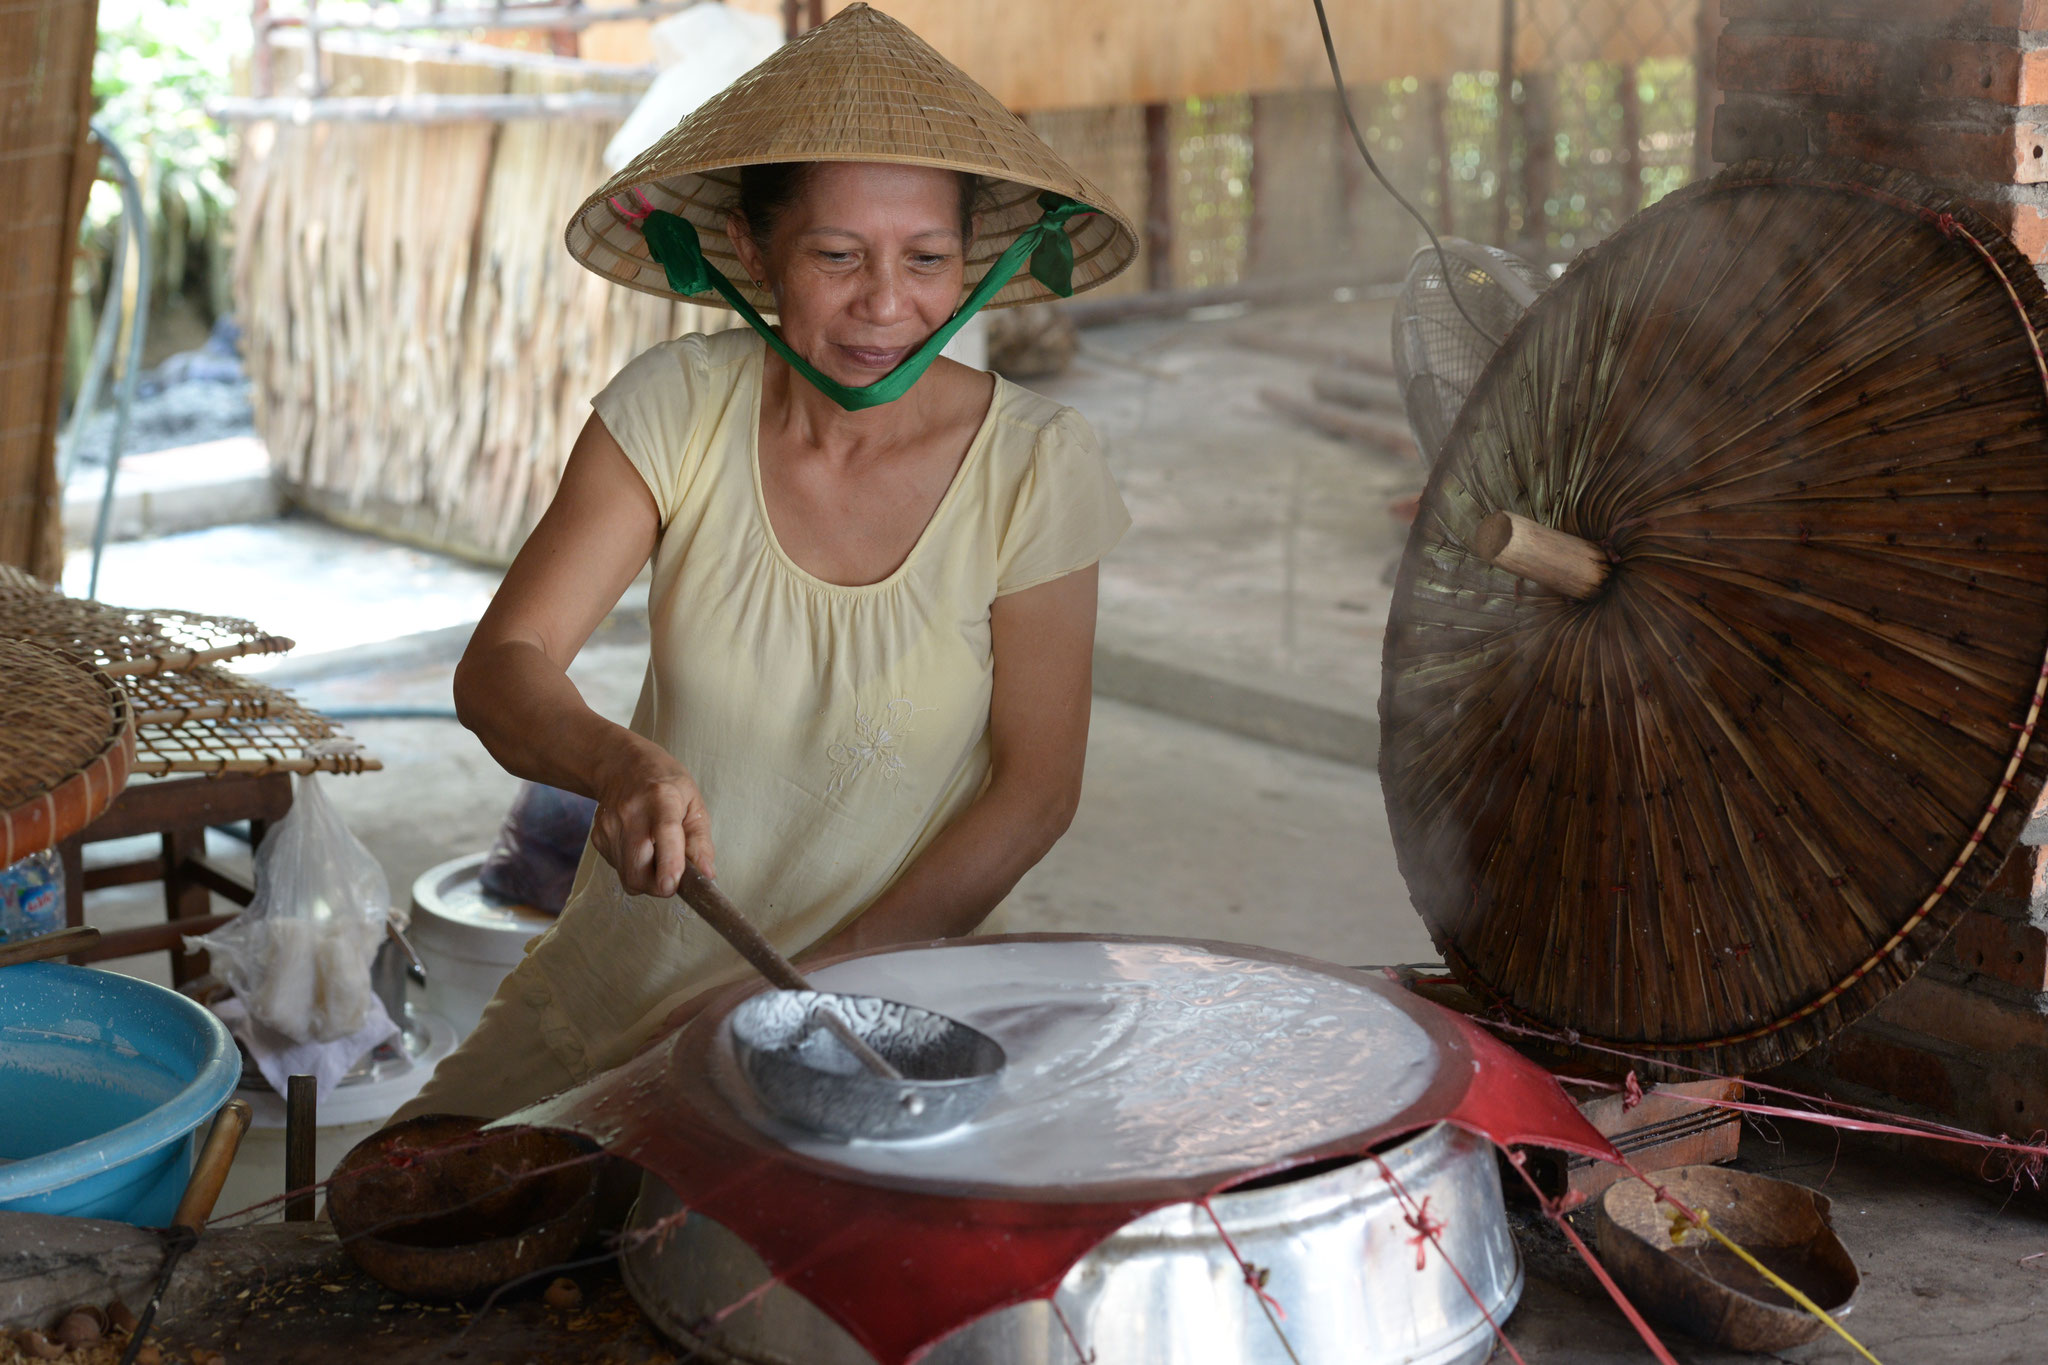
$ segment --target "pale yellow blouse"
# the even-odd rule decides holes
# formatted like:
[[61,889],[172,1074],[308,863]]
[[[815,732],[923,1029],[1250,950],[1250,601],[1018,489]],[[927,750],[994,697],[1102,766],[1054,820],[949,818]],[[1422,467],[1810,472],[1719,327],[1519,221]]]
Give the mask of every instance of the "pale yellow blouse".
[[[884,581],[854,588],[829,584],[800,569],[776,543],[761,496],[757,448],[765,343],[747,328],[662,342],[632,361],[593,402],[598,415],[651,489],[662,519],[649,599],[652,656],[631,727],[679,758],[699,783],[711,816],[721,886],[786,955],[809,948],[858,915],[981,790],[988,776],[992,600],[1094,564],[1130,524],[1095,434],[1078,412],[998,378],[990,409],[944,498],[904,563]],[[587,847],[567,909],[524,964],[546,984],[552,1045],[576,1071],[620,1062],[685,998],[746,973],[735,952],[677,902],[625,896],[612,868]]]

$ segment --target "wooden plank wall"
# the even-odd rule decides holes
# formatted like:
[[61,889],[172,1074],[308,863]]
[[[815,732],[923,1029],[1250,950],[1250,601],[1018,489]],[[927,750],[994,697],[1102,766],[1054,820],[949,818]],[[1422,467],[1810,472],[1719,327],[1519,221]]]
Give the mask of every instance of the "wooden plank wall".
[[59,575],[62,550],[61,499],[56,479],[55,456],[72,262],[86,192],[97,163],[87,148],[91,65],[96,43],[97,0],[7,0],[0,4],[0,561],[50,579]]
[[[1330,77],[1310,0],[1176,0],[1170,7],[1151,3],[1106,4],[1101,0],[1026,0],[1005,4],[941,0],[884,0],[878,7],[904,23],[1019,112],[1156,103],[1227,94],[1279,92],[1327,86]],[[1496,69],[1500,59],[1501,0],[1325,0],[1348,84],[1409,77],[1438,81],[1456,72]],[[1517,60],[1523,70],[1570,62],[1691,53],[1693,0],[1519,0]],[[781,0],[727,0],[736,6],[781,18]],[[850,0],[827,0],[827,13],[838,13]]]

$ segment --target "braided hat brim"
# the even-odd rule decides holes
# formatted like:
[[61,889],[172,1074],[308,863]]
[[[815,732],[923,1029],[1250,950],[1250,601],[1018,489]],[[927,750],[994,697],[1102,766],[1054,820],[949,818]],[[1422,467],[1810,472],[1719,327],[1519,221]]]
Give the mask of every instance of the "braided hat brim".
[[[773,310],[773,300],[746,277],[726,235],[726,220],[737,202],[740,169],[761,163],[841,161],[920,165],[974,173],[984,181],[975,205],[979,227],[968,253],[965,286],[970,290],[1021,231],[1040,219],[1039,193],[1048,190],[1098,209],[1066,225],[1074,248],[1073,288],[1078,293],[1112,279],[1130,265],[1139,249],[1136,226],[1102,189],[1074,170],[1024,122],[902,24],[860,2],[783,47],[703,105],[588,198],[567,225],[566,244],[575,260],[609,280],[644,292],[710,306],[728,306],[714,293],[679,296],[649,254],[638,224],[648,211],[665,209],[694,223],[706,258],[730,278],[757,309]],[[986,306],[1003,308],[1057,297],[1034,276],[1022,271]]]

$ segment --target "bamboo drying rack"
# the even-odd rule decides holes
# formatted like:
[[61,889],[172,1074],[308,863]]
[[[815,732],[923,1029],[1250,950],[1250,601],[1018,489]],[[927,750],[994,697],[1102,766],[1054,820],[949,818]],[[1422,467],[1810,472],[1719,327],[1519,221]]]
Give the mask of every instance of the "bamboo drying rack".
[[283,653],[295,645],[291,639],[267,634],[249,621],[170,610],[128,609],[66,595],[17,569],[0,565],[0,637],[30,640],[78,654],[112,677],[124,677],[187,669],[245,655]]
[[15,638],[70,651],[130,691],[123,711],[134,713],[135,773],[152,776],[177,774],[354,773],[382,768],[332,722],[285,692],[213,665],[224,659],[288,651],[294,643],[239,619],[174,611],[134,610],[68,596],[20,571],[0,566],[0,638]]

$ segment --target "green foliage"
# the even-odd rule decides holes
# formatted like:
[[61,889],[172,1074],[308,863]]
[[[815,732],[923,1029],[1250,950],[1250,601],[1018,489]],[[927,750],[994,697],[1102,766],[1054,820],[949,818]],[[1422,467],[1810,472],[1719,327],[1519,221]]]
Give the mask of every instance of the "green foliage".
[[[205,114],[206,100],[229,92],[233,65],[250,41],[246,9],[212,0],[99,0],[99,44],[92,74],[98,121],[127,155],[141,186],[155,254],[159,299],[190,290],[209,314],[226,306],[225,253],[233,191],[228,175],[230,149],[226,131]],[[98,288],[122,202],[116,185],[104,179],[93,187],[85,224],[86,263]]]

